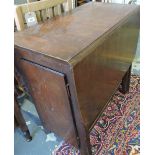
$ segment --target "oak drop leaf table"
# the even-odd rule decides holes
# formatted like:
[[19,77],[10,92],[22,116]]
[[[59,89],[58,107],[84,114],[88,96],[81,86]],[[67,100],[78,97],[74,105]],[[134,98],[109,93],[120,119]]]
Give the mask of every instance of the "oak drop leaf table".
[[91,154],[91,149],[89,139],[89,133],[95,123],[105,108],[106,105],[122,82],[122,92],[127,93],[129,85],[131,65],[135,54],[139,33],[139,6],[135,5],[113,4],[95,2],[91,2],[77,8],[70,12],[56,18],[37,25],[20,32],[15,32],[15,66],[20,74],[21,78],[32,98],[34,102],[40,118],[41,119],[46,132],[54,132],[79,149],[82,155],[87,155]]

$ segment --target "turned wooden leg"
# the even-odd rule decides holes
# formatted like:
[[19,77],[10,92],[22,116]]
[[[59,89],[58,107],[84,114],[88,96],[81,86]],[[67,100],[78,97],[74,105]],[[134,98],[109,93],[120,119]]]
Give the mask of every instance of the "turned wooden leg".
[[85,143],[85,146],[80,145],[80,149],[79,147],[80,153],[82,155],[92,155],[92,152],[90,142],[90,136],[89,138],[90,135],[85,136],[87,137],[80,138],[86,142],[82,142]]
[[125,74],[122,80],[121,86],[123,87],[120,89],[120,92],[124,94],[128,92],[129,92],[130,81],[131,73],[131,69],[132,65],[131,64],[128,70]]
[[92,148],[90,142],[90,136],[88,131],[87,138],[86,137],[87,141],[87,145],[89,154],[90,155],[94,154],[92,152]]
[[32,138],[28,129],[24,132],[23,133],[26,139],[27,142],[28,140],[28,142],[32,140]]
[[27,141],[31,141],[32,139],[31,135],[30,134],[29,130],[24,119],[22,115],[18,104],[16,99],[15,97],[14,104],[14,114],[16,125],[18,125],[22,131]]

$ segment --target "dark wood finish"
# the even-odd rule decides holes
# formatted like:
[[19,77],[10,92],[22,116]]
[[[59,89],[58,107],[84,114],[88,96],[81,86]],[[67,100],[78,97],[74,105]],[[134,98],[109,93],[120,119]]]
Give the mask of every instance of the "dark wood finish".
[[[101,3],[88,3],[77,8],[71,12],[70,12],[65,16],[56,17],[55,20],[48,21],[44,23],[35,26],[24,31],[15,33],[15,45],[26,48],[26,49],[30,49],[35,52],[40,53],[53,58],[68,62],[72,61],[81,53],[87,54],[89,52],[83,52],[83,50],[89,47],[93,43],[95,47],[99,41],[107,36],[112,32],[124,23],[130,17],[134,17],[133,22],[139,22],[136,21],[138,14],[137,10],[139,7],[135,5],[123,5],[117,4]],[[133,41],[136,40],[133,36]],[[136,30],[136,26],[134,29]],[[61,48],[60,46],[61,43]]]
[[[120,84],[121,80],[125,73],[128,69],[134,57],[134,53],[136,49],[136,40],[138,37],[138,29],[131,24],[134,20],[133,16],[127,19],[129,20],[121,26],[108,36],[106,40],[100,38],[100,40],[97,47],[94,48],[90,46],[89,53],[93,48],[93,52],[87,55],[87,53],[80,53],[72,62],[74,66],[74,75],[76,86],[80,110],[83,116],[87,129],[91,129],[91,126],[101,110],[105,106],[107,102],[110,98],[109,93],[112,96]],[[101,84],[102,80],[104,82]]]
[[77,146],[76,135],[75,129],[69,102],[69,95],[67,90],[68,88],[67,83],[65,80],[65,75],[43,66],[34,63],[26,60],[21,60],[20,64],[22,68],[25,72],[23,73],[27,80],[27,83],[29,83],[29,87],[31,88],[30,93],[33,97],[35,104],[36,102],[36,107],[43,124],[46,130],[46,132],[50,132],[51,131],[55,132],[62,137],[67,141],[75,146]]
[[[89,139],[89,132],[98,118],[105,108],[106,105],[121,83],[123,78],[130,67],[135,54],[139,30],[139,7],[135,5],[107,4],[99,3],[93,2],[95,3],[88,3],[61,17],[57,17],[52,21],[48,21],[33,28],[28,29],[22,32],[15,33],[15,64],[21,75],[21,77],[26,83],[27,88],[32,96],[40,117],[44,123],[44,127],[50,131],[54,131],[65,138],[70,140],[74,146],[78,146],[82,155],[86,155],[91,154],[91,149]],[[51,107],[55,106],[56,111],[51,111]],[[65,121],[58,125],[57,121],[61,120]],[[68,137],[66,130],[71,131]],[[59,104],[55,103],[59,100]]]
[[130,80],[131,74],[131,70],[132,66],[130,66],[128,70],[125,74],[123,78],[122,79],[121,87],[120,91],[124,94],[128,92],[129,92]]

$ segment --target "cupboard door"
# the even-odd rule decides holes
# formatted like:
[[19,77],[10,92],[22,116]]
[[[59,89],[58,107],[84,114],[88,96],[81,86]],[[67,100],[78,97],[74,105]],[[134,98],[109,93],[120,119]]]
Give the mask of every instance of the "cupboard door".
[[68,94],[68,90],[66,86],[67,84],[65,81],[65,75],[61,73],[55,71],[51,69],[23,59],[21,59],[20,64],[20,68],[22,71],[22,75],[23,75],[30,92],[31,95],[34,102],[40,118],[46,131],[50,132],[51,131],[62,137],[67,141],[73,145],[77,147],[75,128],[72,116],[72,110],[71,112],[70,102]]

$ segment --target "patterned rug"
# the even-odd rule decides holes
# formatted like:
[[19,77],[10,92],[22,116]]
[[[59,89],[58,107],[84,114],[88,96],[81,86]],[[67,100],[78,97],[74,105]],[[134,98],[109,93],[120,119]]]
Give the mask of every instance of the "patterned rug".
[[[140,80],[139,76],[133,75],[132,75],[130,84],[130,88],[129,93],[128,93],[124,95],[118,91],[115,94],[107,106],[105,110],[90,133],[90,141],[92,148],[93,155],[139,155],[140,153]],[[54,154],[57,155],[80,155],[79,151],[69,144],[65,143],[63,143],[60,148],[56,150]]]

